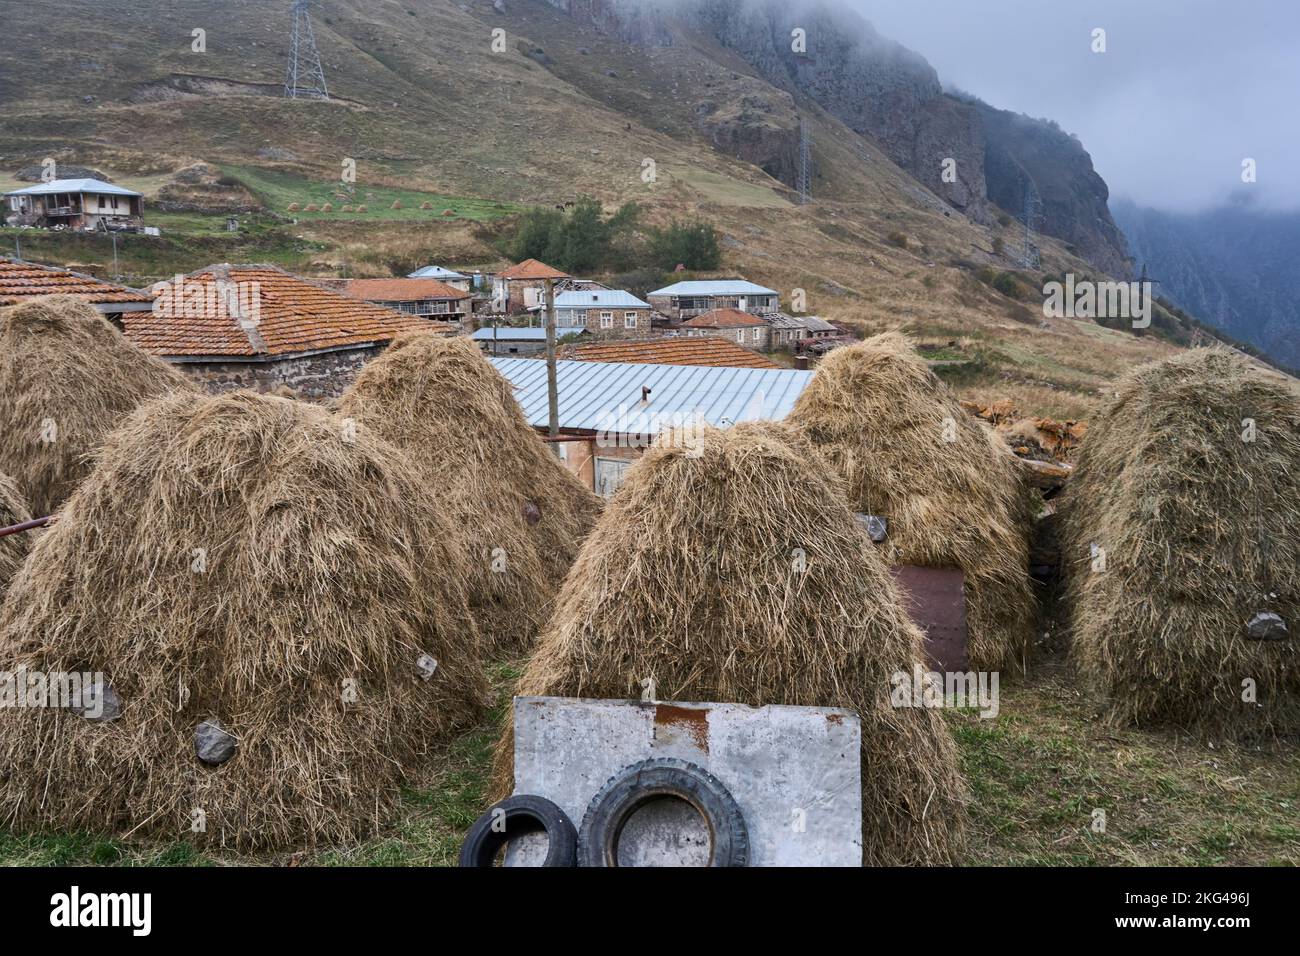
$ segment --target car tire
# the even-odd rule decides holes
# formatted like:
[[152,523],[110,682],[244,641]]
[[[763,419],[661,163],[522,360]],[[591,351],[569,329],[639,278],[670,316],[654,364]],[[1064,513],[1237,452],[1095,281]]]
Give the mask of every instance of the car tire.
[[709,867],[742,867],[748,865],[749,855],[748,831],[742,812],[733,797],[717,779],[699,766],[676,758],[657,758],[634,763],[611,778],[591,800],[579,828],[577,848],[578,865],[585,867],[618,867],[618,842],[623,829],[633,814],[648,802],[666,796],[686,801],[703,817],[711,837]]
[[[548,799],[533,795],[514,795],[499,802],[477,819],[468,832],[459,856],[459,867],[492,868],[497,853],[508,841],[526,833],[546,831],[549,844],[543,867],[574,867],[576,858],[576,832],[572,822],[560,807]],[[494,829],[493,823],[504,817],[504,824],[501,829]]]

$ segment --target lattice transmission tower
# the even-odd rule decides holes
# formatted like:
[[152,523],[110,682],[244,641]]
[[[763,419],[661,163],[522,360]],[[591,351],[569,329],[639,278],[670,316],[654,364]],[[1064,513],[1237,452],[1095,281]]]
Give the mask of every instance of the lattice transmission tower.
[[1035,184],[1030,179],[1026,193],[1023,215],[1024,219],[1024,246],[1022,264],[1025,268],[1037,268],[1041,262],[1041,252],[1032,240],[1035,224],[1042,219],[1042,202]]
[[797,188],[800,204],[808,204],[811,200],[811,184],[812,172],[811,149],[811,137],[806,119],[801,116],[800,121],[800,134],[799,161],[797,177]]
[[299,98],[330,99],[309,13],[310,0],[292,0],[292,25],[289,56],[284,87],[286,98]]

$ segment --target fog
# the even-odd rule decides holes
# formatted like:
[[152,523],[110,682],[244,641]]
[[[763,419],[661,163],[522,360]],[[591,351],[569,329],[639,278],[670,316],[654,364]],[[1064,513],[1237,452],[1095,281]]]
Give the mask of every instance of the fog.
[[[1171,211],[1195,211],[1233,200],[1286,209],[1300,208],[1300,187],[1293,168],[1300,156],[1300,4],[1293,0],[940,0],[838,0],[862,13],[881,33],[925,55],[947,86],[974,94],[995,106],[1055,120],[1067,131],[1078,135],[1115,197]],[[1257,183],[1246,185],[1241,179],[1244,158],[1256,160]],[[1106,30],[1106,53],[1092,52],[1094,28]]]

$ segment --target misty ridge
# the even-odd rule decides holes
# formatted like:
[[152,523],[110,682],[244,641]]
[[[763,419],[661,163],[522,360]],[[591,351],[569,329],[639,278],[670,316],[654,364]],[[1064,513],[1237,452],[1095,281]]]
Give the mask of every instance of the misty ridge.
[[[1293,254],[1300,245],[1300,186],[1287,171],[1300,148],[1300,127],[1286,119],[1293,107],[1287,96],[1300,86],[1300,63],[1294,55],[1300,15],[1291,4],[1255,0],[1226,16],[1218,5],[1201,0],[1131,4],[1102,0],[1075,12],[1012,0],[973,4],[952,0],[548,0],[638,43],[671,43],[670,20],[691,24],[741,54],[773,85],[807,97],[883,148],[896,163],[973,221],[987,223],[1002,212],[1068,243],[1093,265],[1122,279],[1150,272],[1162,297],[1294,367],[1298,363],[1300,269]],[[956,159],[957,183],[944,182],[939,165],[947,156]],[[805,54],[790,49],[801,38]]]

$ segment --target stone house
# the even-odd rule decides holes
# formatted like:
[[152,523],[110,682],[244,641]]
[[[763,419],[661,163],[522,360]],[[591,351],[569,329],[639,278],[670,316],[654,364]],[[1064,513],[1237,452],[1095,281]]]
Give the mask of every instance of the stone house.
[[544,305],[544,289],[546,280],[563,280],[572,278],[566,274],[534,259],[527,259],[496,274],[493,278],[492,311],[502,314],[520,314]]
[[733,308],[722,308],[708,311],[683,321],[679,327],[680,334],[690,337],[727,337],[741,345],[764,351],[771,349],[771,327],[763,317]]
[[472,297],[470,293],[438,280],[429,278],[395,278],[391,279],[353,279],[344,281],[341,290],[354,297],[385,308],[424,318],[460,322],[472,312]]
[[123,315],[128,313],[149,312],[152,308],[153,297],[150,293],[107,282],[79,273],[6,257],[0,257],[0,305],[11,305],[33,297],[56,294],[72,295],[89,303],[120,329]]
[[604,338],[615,338],[645,336],[651,329],[651,305],[623,290],[584,290],[559,292],[555,297],[556,320],[558,326],[583,327],[594,336]]
[[215,265],[154,285],[152,311],[123,314],[123,331],[137,346],[180,367],[215,393],[247,388],[265,392],[286,385],[308,400],[337,398],[361,368],[401,332],[415,330],[454,335],[454,326],[383,308],[268,265]]

